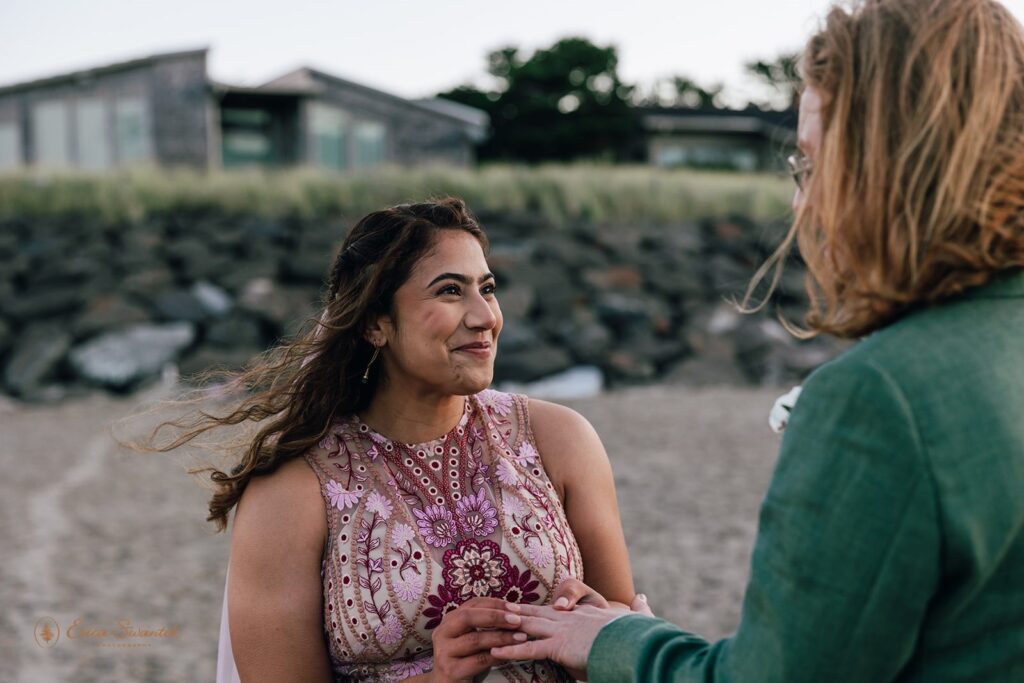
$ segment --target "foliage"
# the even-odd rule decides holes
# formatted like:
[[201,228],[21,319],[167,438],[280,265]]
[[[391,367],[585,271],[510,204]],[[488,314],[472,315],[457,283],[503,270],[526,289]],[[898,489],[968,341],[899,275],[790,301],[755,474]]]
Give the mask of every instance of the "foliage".
[[762,83],[771,87],[778,96],[777,101],[764,104],[773,105],[782,105],[782,108],[797,108],[798,104],[801,81],[799,70],[800,55],[796,53],[782,53],[773,60],[758,60],[745,63],[746,72]]
[[780,175],[701,172],[657,169],[645,166],[549,165],[535,166],[487,165],[475,170],[446,167],[407,169],[387,167],[359,174],[328,174],[307,169],[272,173],[140,170],[100,175],[72,174],[44,175],[25,172],[0,176],[0,220],[69,219],[84,218],[112,223],[143,220],[152,215],[218,214],[230,218],[294,216],[312,220],[353,219],[385,206],[449,194],[463,197],[473,210],[488,220],[536,221],[555,228],[582,221],[626,227],[641,224],[669,225],[690,220],[738,214],[757,219],[776,219],[787,215],[791,182]]
[[618,56],[615,46],[597,46],[585,38],[569,37],[525,57],[513,46],[493,51],[487,56],[488,73],[495,79],[494,90],[482,91],[470,86],[461,86],[438,96],[481,109],[490,115],[492,134],[479,150],[480,158],[485,160],[560,161],[583,159],[627,159],[631,154],[638,130],[629,102],[632,88],[622,83],[618,75]]

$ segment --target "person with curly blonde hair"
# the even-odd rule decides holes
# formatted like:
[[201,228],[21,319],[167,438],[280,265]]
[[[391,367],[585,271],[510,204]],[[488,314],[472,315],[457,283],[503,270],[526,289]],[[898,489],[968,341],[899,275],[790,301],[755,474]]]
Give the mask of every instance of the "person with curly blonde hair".
[[789,325],[801,337],[824,333],[862,340],[809,377],[789,417],[771,486],[763,503],[741,620],[736,635],[714,643],[646,614],[588,606],[565,612],[546,607],[507,605],[533,640],[494,649],[504,659],[551,658],[590,681],[843,682],[1024,680],[1024,63],[1024,30],[1005,8],[993,0],[864,0],[847,9],[834,8],[804,51],[797,154],[790,159],[796,184],[794,226],[778,252],[757,274],[751,288],[773,271],[772,286],[794,241],[807,265],[810,307],[802,326]]

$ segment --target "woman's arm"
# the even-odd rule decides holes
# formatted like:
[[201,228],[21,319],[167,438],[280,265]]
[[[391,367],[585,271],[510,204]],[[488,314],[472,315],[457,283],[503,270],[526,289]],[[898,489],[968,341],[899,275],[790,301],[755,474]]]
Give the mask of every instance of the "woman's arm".
[[569,524],[580,548],[584,569],[584,581],[608,600],[628,607],[635,595],[628,554],[620,520],[611,466],[600,438],[587,420],[571,408],[531,398],[529,405],[530,420],[535,439],[546,471],[561,498]]
[[253,478],[239,501],[233,529],[228,586],[228,605],[231,640],[237,670],[242,681],[307,682],[327,682],[333,679],[323,635],[323,616],[320,566],[326,533],[326,514],[315,474],[302,459],[287,462],[272,474]]

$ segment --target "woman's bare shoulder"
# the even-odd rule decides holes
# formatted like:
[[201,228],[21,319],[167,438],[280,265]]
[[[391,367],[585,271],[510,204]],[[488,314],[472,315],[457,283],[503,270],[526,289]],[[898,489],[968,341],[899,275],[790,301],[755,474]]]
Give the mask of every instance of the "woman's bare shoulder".
[[600,438],[592,425],[583,415],[564,405],[531,398],[528,402],[531,428],[539,451],[549,476],[556,485],[563,482],[573,469],[599,462],[607,463],[607,457]]
[[256,476],[251,479],[240,499],[235,517],[235,537],[240,533],[246,536],[251,529],[265,542],[270,539],[290,545],[282,536],[305,542],[322,540],[326,535],[326,523],[325,506],[320,493],[320,483],[317,476],[305,459],[300,457],[285,462],[272,473]]

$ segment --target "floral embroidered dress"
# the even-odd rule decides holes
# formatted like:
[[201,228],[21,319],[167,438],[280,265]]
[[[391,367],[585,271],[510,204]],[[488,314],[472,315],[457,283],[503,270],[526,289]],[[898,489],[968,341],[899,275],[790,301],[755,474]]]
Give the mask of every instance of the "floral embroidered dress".
[[[531,432],[526,397],[488,390],[467,398],[461,422],[449,434],[428,443],[407,444],[390,441],[352,416],[334,425],[330,434],[305,456],[319,478],[328,513],[328,534],[322,569],[325,631],[335,675],[342,680],[397,681],[432,669],[431,634],[446,613],[475,596],[495,597],[512,602],[545,604],[553,588],[566,577],[584,578],[580,553],[554,488],[545,472]],[[548,662],[507,664],[492,669],[487,681],[571,681],[564,671]]]

